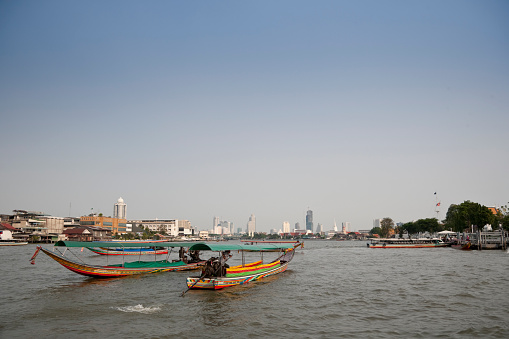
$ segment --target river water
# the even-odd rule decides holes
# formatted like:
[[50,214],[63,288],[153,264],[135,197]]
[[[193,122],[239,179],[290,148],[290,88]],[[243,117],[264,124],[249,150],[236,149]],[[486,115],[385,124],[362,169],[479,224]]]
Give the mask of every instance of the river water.
[[[196,273],[172,272],[117,279],[102,280],[87,278],[68,271],[41,252],[33,266],[28,263],[36,245],[0,248],[0,307],[3,316],[0,325],[0,338],[50,337],[55,338],[99,338],[164,338],[183,337],[232,338],[246,337],[315,338],[337,338],[450,337],[454,338],[477,337],[509,338],[509,276],[509,253],[502,251],[461,251],[448,248],[424,249],[368,249],[365,242],[321,241],[306,241],[303,249],[299,249],[286,272],[261,281],[220,291],[190,291],[182,298],[186,277]],[[91,262],[105,259],[86,250],[82,253],[77,253]]]

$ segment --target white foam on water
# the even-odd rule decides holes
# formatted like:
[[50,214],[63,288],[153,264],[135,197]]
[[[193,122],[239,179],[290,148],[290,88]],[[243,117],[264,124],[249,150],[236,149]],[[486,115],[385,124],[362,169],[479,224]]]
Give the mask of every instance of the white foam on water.
[[116,307],[112,307],[112,308],[123,312],[127,312],[129,313],[134,312],[146,314],[151,314],[160,311],[161,309],[159,306],[145,307],[143,305],[139,304],[134,306]]

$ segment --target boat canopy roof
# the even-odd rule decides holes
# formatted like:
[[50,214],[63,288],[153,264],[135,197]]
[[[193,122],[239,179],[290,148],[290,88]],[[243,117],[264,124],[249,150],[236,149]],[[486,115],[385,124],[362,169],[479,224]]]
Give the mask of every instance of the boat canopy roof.
[[159,247],[189,247],[193,245],[200,244],[195,242],[132,242],[100,241],[89,242],[67,241],[59,241],[54,244],[54,246],[67,247],[80,247],[91,248],[104,247],[109,248],[113,247],[118,248],[136,248]]
[[246,251],[262,252],[263,251],[277,251],[289,249],[293,249],[295,245],[291,243],[269,244],[248,245],[242,244],[214,244],[198,243],[191,246],[188,250],[199,250],[222,251],[229,251],[233,250]]
[[439,232],[436,234],[441,235],[452,234],[456,234],[457,232],[450,231],[446,230]]

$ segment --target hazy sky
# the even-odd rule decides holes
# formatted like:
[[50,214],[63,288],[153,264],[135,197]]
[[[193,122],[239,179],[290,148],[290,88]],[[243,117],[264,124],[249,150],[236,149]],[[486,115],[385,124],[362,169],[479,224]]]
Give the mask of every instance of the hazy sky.
[[444,218],[449,205],[469,200],[489,206],[506,204],[509,200],[509,1],[469,1],[89,1],[4,1],[0,1],[0,117],[2,136],[0,146],[0,213],[11,213],[13,209],[37,210],[56,216],[81,216],[93,210],[111,216],[116,199],[124,197],[129,218],[164,218],[187,219],[201,230],[210,229],[214,215],[245,229],[249,216],[255,213],[259,232],[281,227],[283,221],[304,225],[307,207],[314,211],[314,221],[329,231],[335,222],[350,221],[352,230],[371,229],[375,218],[391,217],[396,223],[435,216],[435,191],[441,203],[440,219]]

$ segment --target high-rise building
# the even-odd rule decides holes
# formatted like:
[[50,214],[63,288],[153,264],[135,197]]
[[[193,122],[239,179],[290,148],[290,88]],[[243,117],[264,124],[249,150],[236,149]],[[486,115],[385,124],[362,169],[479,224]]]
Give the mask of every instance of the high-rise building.
[[306,216],[306,231],[310,231],[313,232],[313,212],[310,210],[308,210]]
[[114,210],[113,214],[114,218],[121,219],[126,219],[126,205],[123,200],[121,196],[114,205]]
[[374,219],[373,222],[373,228],[377,227],[381,227],[381,223],[382,219]]
[[298,222],[296,223],[295,224],[295,230],[299,230],[300,228],[300,223]]
[[248,223],[247,224],[246,232],[249,236],[253,236],[256,231],[256,219],[254,215],[255,214],[252,214],[249,219]]
[[284,221],[282,225],[282,232],[285,233],[290,233],[290,223],[288,221]]
[[323,231],[323,227],[321,223],[318,223],[316,231],[316,233],[322,233]]
[[214,217],[213,222],[213,224],[212,229],[216,229],[215,228],[219,223],[219,219],[218,217]]
[[232,231],[232,223],[231,223],[227,221],[220,221],[218,225],[221,229],[221,233],[218,234],[222,234],[227,235],[234,233]]

